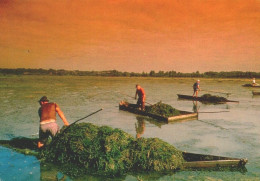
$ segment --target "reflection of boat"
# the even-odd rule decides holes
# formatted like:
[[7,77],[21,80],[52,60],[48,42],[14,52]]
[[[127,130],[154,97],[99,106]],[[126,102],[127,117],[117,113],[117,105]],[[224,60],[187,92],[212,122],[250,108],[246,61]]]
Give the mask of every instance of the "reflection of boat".
[[145,123],[145,121],[149,122],[149,123],[154,125],[160,128],[163,126],[161,125],[165,125],[169,123],[163,121],[159,121],[155,119],[145,116],[139,116],[139,114],[136,118],[138,122],[140,121],[144,121]]
[[[194,101],[206,102],[212,103],[210,102],[208,101],[210,100],[205,99],[202,97],[195,97],[187,95],[177,94],[178,98],[181,99],[191,100]],[[238,103],[240,101],[225,100],[227,101],[217,101],[211,102],[214,103],[223,103],[230,102],[234,102]]]
[[[174,121],[188,119],[188,120],[193,119],[191,120],[198,119],[198,113],[194,113],[185,111],[178,111],[182,114],[181,115],[169,117],[165,117],[160,115],[149,113],[138,109],[136,104],[131,104],[124,101],[121,101],[119,104],[119,109],[122,110],[137,114],[145,116],[147,116],[151,117],[155,119],[162,120],[168,122],[172,122]],[[148,107],[147,105],[146,108]]]
[[256,84],[258,85],[247,84],[241,85],[244,87],[249,87],[260,88],[260,85]]
[[255,95],[260,95],[260,92],[252,91],[252,94]]
[[202,168],[221,168],[225,167],[236,168],[245,168],[245,164],[246,164],[248,160],[247,159],[243,159],[226,157],[217,156],[211,155],[197,154],[193,153],[183,152],[183,154],[184,160],[187,162],[184,162],[184,168],[197,168],[195,169]]

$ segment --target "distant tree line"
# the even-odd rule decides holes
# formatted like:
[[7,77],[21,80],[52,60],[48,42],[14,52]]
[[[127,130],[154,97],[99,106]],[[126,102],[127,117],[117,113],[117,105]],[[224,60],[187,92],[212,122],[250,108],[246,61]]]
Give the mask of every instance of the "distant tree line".
[[201,73],[198,71],[191,73],[184,73],[173,71],[159,71],[157,72],[153,70],[148,73],[146,72],[139,73],[131,72],[121,72],[116,70],[100,71],[88,71],[70,70],[58,69],[60,70],[50,69],[30,69],[22,68],[12,69],[0,68],[0,74],[5,75],[44,75],[65,76],[69,75],[74,76],[103,76],[124,77],[195,77],[216,78],[251,78],[255,77],[256,78],[260,78],[260,72],[247,72],[237,71],[223,72],[225,71],[217,72],[212,71]]

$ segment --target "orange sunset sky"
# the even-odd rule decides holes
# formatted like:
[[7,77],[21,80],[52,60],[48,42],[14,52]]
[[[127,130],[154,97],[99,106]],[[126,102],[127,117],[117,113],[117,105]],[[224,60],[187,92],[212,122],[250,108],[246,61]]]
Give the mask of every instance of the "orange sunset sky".
[[32,68],[80,70],[106,70],[115,69],[121,71],[145,72],[162,70],[166,71],[173,70],[182,72],[229,71],[235,70],[260,72],[260,0],[84,0],[0,0],[0,68]]

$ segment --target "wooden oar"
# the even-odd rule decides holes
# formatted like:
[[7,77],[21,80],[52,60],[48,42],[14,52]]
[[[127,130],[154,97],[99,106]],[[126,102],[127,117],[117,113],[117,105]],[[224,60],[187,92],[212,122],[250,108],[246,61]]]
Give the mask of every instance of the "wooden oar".
[[[123,95],[127,96],[133,99],[135,99],[135,97],[131,96],[121,92],[117,92]],[[150,105],[154,105],[150,103],[145,101],[145,103],[149,104]]]
[[220,92],[218,91],[206,90],[202,90],[200,91],[210,92],[223,94],[230,95],[231,93]]

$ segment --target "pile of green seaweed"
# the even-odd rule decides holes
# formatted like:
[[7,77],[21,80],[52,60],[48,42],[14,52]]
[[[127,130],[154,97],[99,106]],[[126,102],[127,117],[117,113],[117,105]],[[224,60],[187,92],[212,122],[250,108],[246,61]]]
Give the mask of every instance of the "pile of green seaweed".
[[178,110],[167,104],[165,104],[160,101],[160,102],[157,103],[153,105],[146,108],[146,112],[159,115],[166,117],[176,116],[180,115],[180,114],[179,110]]
[[228,100],[226,98],[218,96],[214,96],[210,94],[205,94],[200,97],[205,101],[210,102],[216,102],[214,103],[219,102],[225,102]]
[[64,172],[71,176],[79,176],[88,173],[100,175],[104,175],[115,176],[123,174],[130,171],[166,171],[175,170],[181,168],[184,161],[181,151],[178,150],[171,145],[157,138],[143,139],[145,138],[136,139],[119,129],[115,129],[105,126],[99,127],[89,123],[81,123],[73,125],[67,129],[65,134],[60,134],[54,138],[55,143],[47,145],[40,153],[40,157],[43,161],[55,163],[61,165]]

